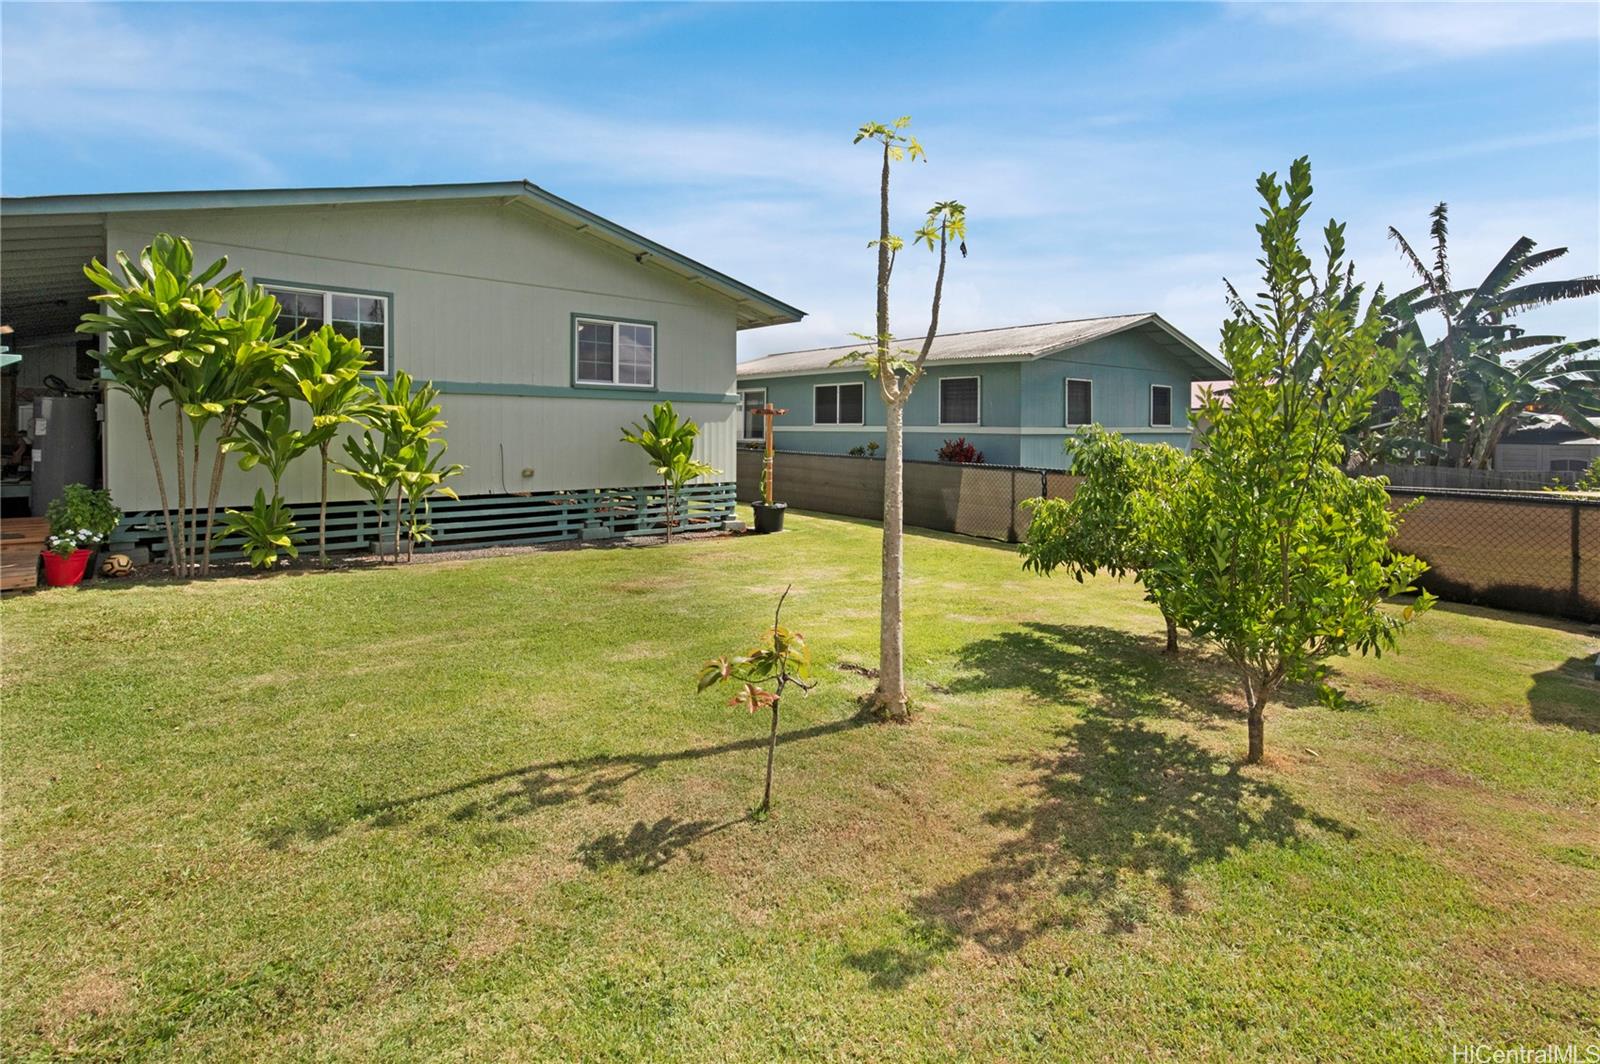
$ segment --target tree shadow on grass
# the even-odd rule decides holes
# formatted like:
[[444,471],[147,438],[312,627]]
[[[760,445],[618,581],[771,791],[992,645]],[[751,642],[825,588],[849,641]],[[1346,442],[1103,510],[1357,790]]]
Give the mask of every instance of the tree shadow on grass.
[[[917,898],[910,909],[918,927],[905,941],[855,954],[849,963],[872,974],[872,985],[892,990],[936,962],[939,955],[965,939],[1000,955],[1013,952],[1052,927],[1098,927],[1107,934],[1129,933],[1160,913],[1185,914],[1194,907],[1191,885],[1197,871],[1253,846],[1295,846],[1318,834],[1353,838],[1353,829],[1309,809],[1264,774],[1206,748],[1186,734],[1232,708],[1213,704],[1227,676],[1195,668],[1196,662],[1149,661],[1154,642],[1103,628],[1035,624],[970,644],[960,657],[967,674],[953,686],[966,690],[1023,690],[1037,697],[1081,707],[1079,719],[1053,730],[1054,747],[1031,759],[1022,798],[990,811],[984,819],[1009,833],[978,868]],[[1192,671],[1176,690],[1178,671]]]
[[[764,735],[712,745],[661,753],[602,754],[540,762],[485,775],[411,796],[359,806],[343,821],[323,816],[278,829],[266,836],[268,848],[281,849],[297,838],[313,842],[328,838],[351,823],[364,822],[375,828],[397,827],[409,821],[419,808],[440,800],[464,799],[445,816],[453,822],[484,821],[507,822],[541,809],[579,801],[597,804],[619,801],[618,791],[630,780],[662,765],[766,748],[768,740]],[[779,733],[779,746],[816,738],[863,726],[864,719],[852,717]]]
[[1594,655],[1571,658],[1554,668],[1535,674],[1527,696],[1532,719],[1539,723],[1558,725],[1585,732],[1600,733],[1600,679],[1594,678]]
[[750,822],[752,817],[747,815],[719,823],[709,820],[683,821],[669,815],[651,823],[641,820],[636,821],[626,833],[615,831],[605,833],[579,847],[578,858],[591,872],[613,866],[623,866],[637,874],[653,872],[661,868],[682,850],[696,841],[742,823]]

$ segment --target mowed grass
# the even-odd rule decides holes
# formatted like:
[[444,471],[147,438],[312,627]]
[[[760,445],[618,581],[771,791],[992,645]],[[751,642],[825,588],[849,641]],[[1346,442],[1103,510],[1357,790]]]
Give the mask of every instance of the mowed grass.
[[[1240,766],[1245,734],[1230,676],[1191,643],[1177,662],[1160,655],[1160,620],[1132,584],[1030,577],[1010,547],[913,532],[908,545],[908,656],[918,715],[911,726],[860,725],[853,716],[876,653],[876,526],[796,513],[786,534],[617,550],[578,550],[377,570],[44,592],[3,603],[3,1056],[236,1059],[1122,1059],[1211,1055],[1447,1059],[1452,1043],[1600,1042],[1600,686],[1587,676],[1594,631],[1493,611],[1443,607],[1419,621],[1397,655],[1340,665],[1351,708],[1274,707],[1264,767]],[[771,820],[747,818],[760,793],[765,724],[692,689],[701,660],[748,646],[791,581],[786,616],[818,655],[820,687],[785,706]]]

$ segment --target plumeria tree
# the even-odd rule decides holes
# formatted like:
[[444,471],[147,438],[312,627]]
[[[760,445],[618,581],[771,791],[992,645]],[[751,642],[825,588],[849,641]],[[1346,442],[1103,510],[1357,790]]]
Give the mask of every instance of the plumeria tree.
[[938,257],[927,330],[919,349],[895,348],[890,327],[890,283],[898,254],[904,247],[904,240],[890,231],[891,165],[903,161],[927,160],[921,144],[907,132],[911,119],[906,115],[889,124],[870,122],[858,128],[854,143],[870,142],[881,155],[878,236],[867,243],[877,259],[875,332],[857,335],[872,346],[843,356],[836,364],[863,366],[876,383],[885,406],[884,503],[882,534],[879,673],[871,707],[886,720],[909,720],[909,705],[904,672],[903,590],[904,546],[903,431],[905,406],[921,377],[937,333],[949,250],[954,244],[965,257],[966,215],[964,205],[954,200],[935,202],[914,234],[914,244],[924,245]]
[[[1155,546],[1150,585],[1163,609],[1196,635],[1216,645],[1238,673],[1248,716],[1248,763],[1263,760],[1265,709],[1288,682],[1326,679],[1325,659],[1353,651],[1380,653],[1395,646],[1399,632],[1432,601],[1424,592],[1411,606],[1387,608],[1384,599],[1411,592],[1424,564],[1390,547],[1399,522],[1381,479],[1352,477],[1343,473],[1341,435],[1367,415],[1398,357],[1379,343],[1384,331],[1381,291],[1363,307],[1363,291],[1344,259],[1344,226],[1331,221],[1324,231],[1326,263],[1319,271],[1301,245],[1299,227],[1313,194],[1309,161],[1296,159],[1284,185],[1271,173],[1259,177],[1264,219],[1258,226],[1265,277],[1254,303],[1228,286],[1232,316],[1222,327],[1222,351],[1235,376],[1226,402],[1208,393],[1199,415],[1211,425],[1175,498],[1170,530]],[[1323,683],[1318,688],[1330,702],[1338,696]]]

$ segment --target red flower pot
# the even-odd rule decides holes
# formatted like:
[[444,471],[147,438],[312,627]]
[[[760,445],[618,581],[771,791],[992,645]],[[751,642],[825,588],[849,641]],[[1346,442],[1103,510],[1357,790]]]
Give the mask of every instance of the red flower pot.
[[89,560],[93,552],[87,549],[76,549],[71,555],[64,557],[52,551],[42,552],[45,579],[48,586],[57,587],[78,585],[82,580]]

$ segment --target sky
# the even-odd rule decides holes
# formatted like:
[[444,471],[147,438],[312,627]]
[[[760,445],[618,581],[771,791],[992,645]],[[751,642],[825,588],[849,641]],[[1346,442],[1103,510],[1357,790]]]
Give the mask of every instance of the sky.
[[[1600,5],[1080,4],[232,4],[32,4],[0,3],[0,189],[7,195],[527,179],[809,312],[803,323],[742,332],[739,357],[838,343],[872,328],[878,158],[850,140],[861,122],[910,115],[929,160],[897,167],[893,182],[893,228],[908,238],[932,201],[954,198],[968,206],[970,256],[951,265],[942,317],[944,332],[1153,310],[1214,351],[1223,316],[1223,277],[1255,291],[1256,176],[1309,154],[1316,190],[1311,219],[1344,221],[1358,277],[1396,289],[1414,284],[1386,232],[1393,224],[1422,249],[1433,204],[1449,202],[1455,278],[1480,277],[1519,235],[1572,250],[1540,278],[1600,273]],[[908,249],[897,268],[891,303],[894,332],[917,336],[926,328],[933,258]],[[1574,337],[1600,335],[1600,299],[1535,311],[1523,323]]]

